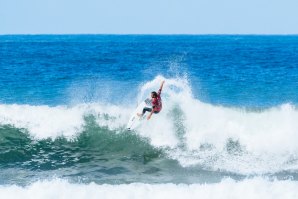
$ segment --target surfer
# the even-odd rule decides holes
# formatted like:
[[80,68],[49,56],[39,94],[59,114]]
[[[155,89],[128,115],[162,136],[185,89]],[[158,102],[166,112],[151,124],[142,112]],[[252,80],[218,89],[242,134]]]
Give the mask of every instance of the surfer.
[[155,114],[159,113],[161,111],[162,107],[162,102],[161,97],[160,97],[163,86],[165,81],[162,81],[160,88],[159,88],[158,92],[153,91],[152,93],[151,91],[151,100],[152,108],[146,107],[145,106],[142,112],[143,113],[140,113],[136,114],[140,117],[142,117],[145,113],[146,111],[150,112],[148,116],[147,115],[147,120],[149,120],[154,112]]

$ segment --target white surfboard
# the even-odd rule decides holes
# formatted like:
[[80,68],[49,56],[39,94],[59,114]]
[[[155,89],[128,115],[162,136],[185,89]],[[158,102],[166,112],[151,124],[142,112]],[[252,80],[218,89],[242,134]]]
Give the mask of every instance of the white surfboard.
[[132,130],[139,126],[144,118],[146,118],[146,113],[149,113],[147,112],[141,117],[138,116],[137,113],[142,113],[144,107],[149,107],[151,108],[152,107],[151,100],[149,99],[147,99],[145,100],[139,104],[137,108],[136,108],[128,122],[127,127],[128,130]]

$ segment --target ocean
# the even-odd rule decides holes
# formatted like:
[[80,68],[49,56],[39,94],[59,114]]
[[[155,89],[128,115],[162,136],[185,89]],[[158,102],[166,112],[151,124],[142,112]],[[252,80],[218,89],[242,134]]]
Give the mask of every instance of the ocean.
[[[298,36],[260,35],[1,35],[0,43],[0,196],[4,198],[270,198],[298,198]],[[162,93],[163,109],[159,114],[155,114],[135,130],[127,131],[126,126],[132,112],[141,101],[150,96],[150,92],[157,90],[164,79],[165,83]]]

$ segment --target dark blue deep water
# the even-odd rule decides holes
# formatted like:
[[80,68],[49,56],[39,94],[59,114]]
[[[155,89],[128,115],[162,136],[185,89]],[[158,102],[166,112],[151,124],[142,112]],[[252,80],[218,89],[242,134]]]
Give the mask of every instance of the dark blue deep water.
[[[168,77],[187,75],[195,96],[205,102],[233,106],[241,106],[266,107],[288,102],[296,104],[298,100],[297,90],[298,86],[298,36],[150,36],[142,35],[138,36],[92,35],[46,35],[26,36],[0,36],[0,83],[1,103],[40,104],[54,105],[72,103],[74,96],[70,95],[70,90],[84,87],[84,93],[76,93],[76,100],[95,101],[103,98],[119,102],[125,97],[135,96],[137,92],[137,85],[150,80],[159,74]],[[109,95],[103,92],[94,97],[95,90],[103,90],[109,89]]]
[[[1,35],[0,40],[0,185],[13,184],[26,185],[41,179],[61,178],[75,182],[119,184],[135,182],[154,183],[210,183],[219,182],[226,177],[241,180],[248,177],[261,175],[270,178],[298,180],[297,120],[298,116],[298,36],[199,35],[21,35]],[[142,90],[158,88],[161,78],[166,81],[164,91],[164,110],[159,114],[154,116],[149,126],[131,131],[127,131],[125,126]]]

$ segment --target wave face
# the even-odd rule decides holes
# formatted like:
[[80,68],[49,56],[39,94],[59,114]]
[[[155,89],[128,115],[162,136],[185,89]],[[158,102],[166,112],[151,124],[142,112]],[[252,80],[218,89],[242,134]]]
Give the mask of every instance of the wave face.
[[[163,92],[163,111],[157,115],[153,115],[151,120],[143,122],[141,126],[133,132],[127,131],[125,127],[133,107],[119,105],[81,104],[73,106],[58,106],[4,105],[0,105],[1,141],[1,152],[2,172],[6,172],[12,168],[17,168],[20,172],[25,169],[31,176],[36,171],[43,171],[42,175],[38,174],[38,178],[45,178],[53,173],[57,176],[79,181],[83,179],[87,182],[176,182],[211,182],[220,181],[225,175],[239,180],[246,176],[257,175],[284,178],[295,174],[298,168],[298,147],[296,142],[298,135],[298,109],[293,105],[287,104],[265,109],[253,109],[218,106],[204,103],[193,97],[192,90],[187,79],[183,78],[168,79],[158,75],[155,79],[144,84],[140,88],[138,99],[146,98],[148,93],[158,87],[162,79],[166,79],[166,83]],[[10,176],[10,181],[20,183],[20,180]]]

